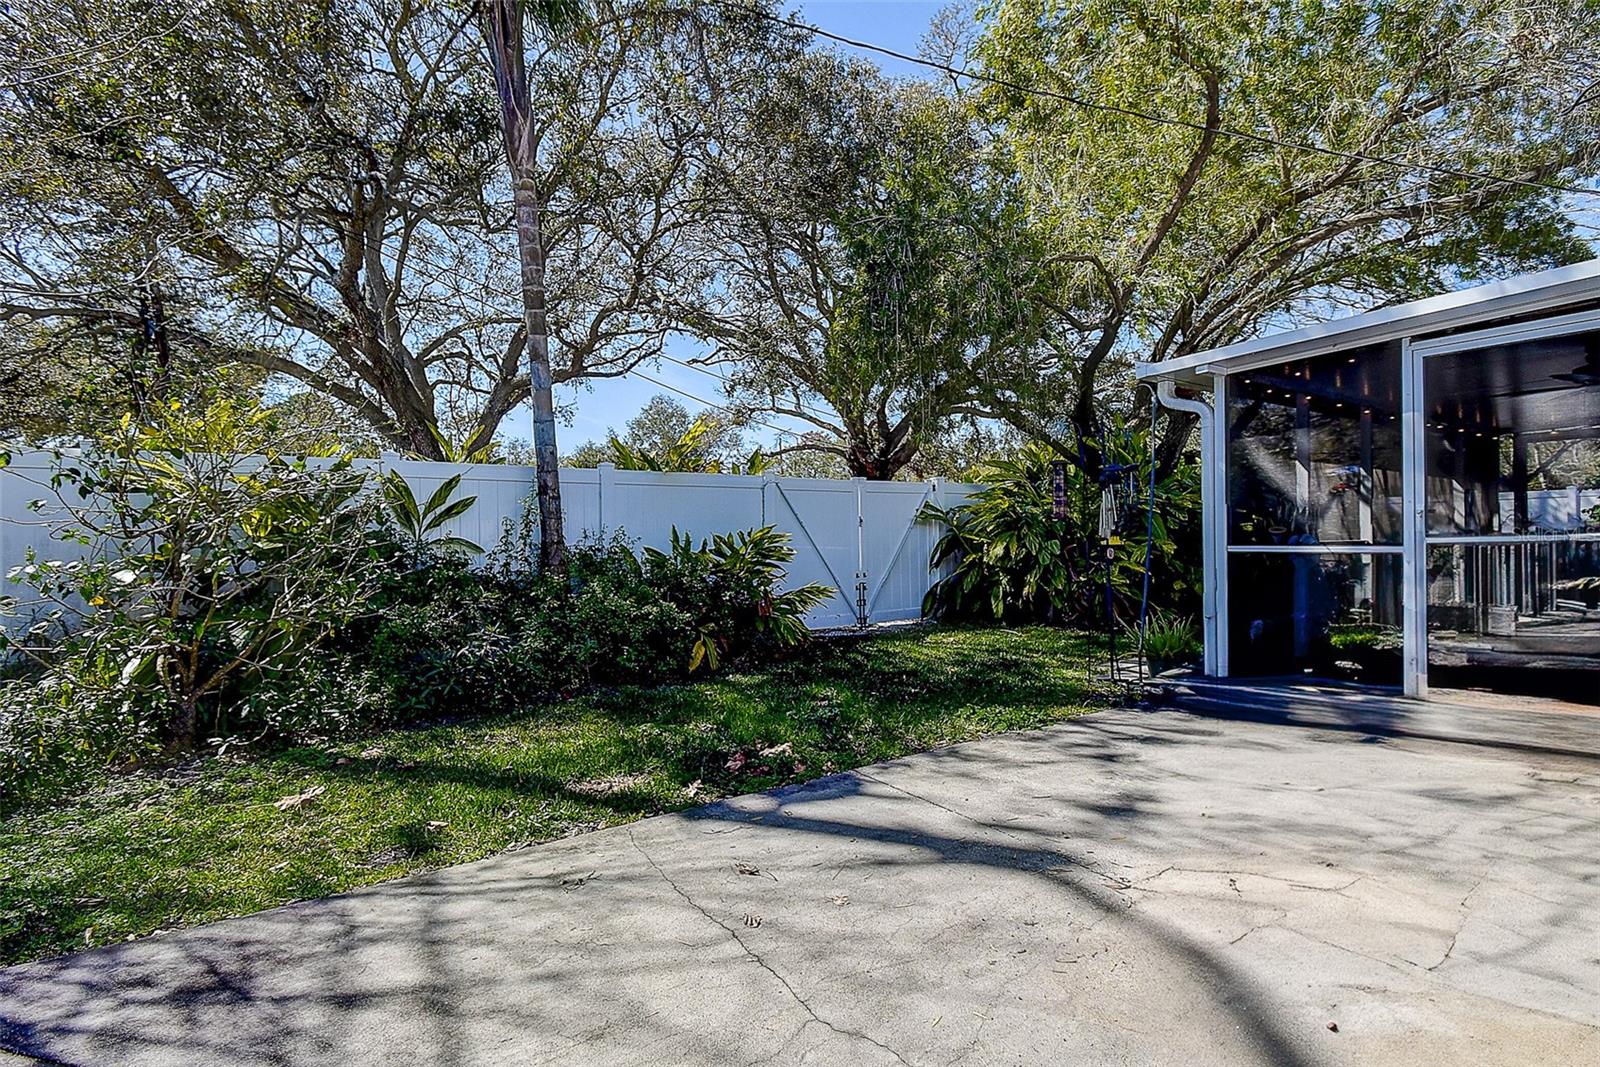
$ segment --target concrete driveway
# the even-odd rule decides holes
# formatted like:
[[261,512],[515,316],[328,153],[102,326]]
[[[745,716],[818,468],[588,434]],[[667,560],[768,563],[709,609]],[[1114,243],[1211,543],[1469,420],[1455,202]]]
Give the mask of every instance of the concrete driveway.
[[996,737],[678,816],[663,817],[380,887],[0,973],[0,1047],[82,1065],[483,1064],[1357,1064],[1600,1063],[1600,763],[1303,727],[1204,719],[1173,711],[1114,711],[1041,732]]

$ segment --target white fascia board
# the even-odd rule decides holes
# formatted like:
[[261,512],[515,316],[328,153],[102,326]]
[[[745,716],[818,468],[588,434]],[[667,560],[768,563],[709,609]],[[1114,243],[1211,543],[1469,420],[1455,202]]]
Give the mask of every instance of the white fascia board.
[[1170,378],[1188,384],[1203,384],[1205,375],[1230,373],[1335,351],[1443,332],[1490,320],[1554,310],[1580,301],[1600,299],[1600,258],[1569,265],[1253,339],[1167,361],[1134,364],[1137,379]]

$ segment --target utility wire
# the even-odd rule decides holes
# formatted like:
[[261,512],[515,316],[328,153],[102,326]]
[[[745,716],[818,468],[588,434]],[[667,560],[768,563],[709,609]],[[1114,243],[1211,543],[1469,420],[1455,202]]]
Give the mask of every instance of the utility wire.
[[[721,375],[704,366],[672,356],[663,352],[659,354],[661,358],[711,377],[721,383],[726,389],[729,385],[727,379]],[[796,399],[795,408],[810,417],[821,420],[825,420],[829,417],[802,404]]]
[[[745,413],[731,406],[711,401],[651,376],[634,368],[626,373],[711,408],[723,411],[736,416],[743,416]],[[800,432],[748,417],[745,421],[797,439],[801,436]]]
[[726,378],[705,366],[675,357],[663,352],[661,357],[679,365],[714,378],[726,386],[728,383]]
[[1268,146],[1317,154],[1339,159],[1381,165],[1404,171],[1424,170],[1441,176],[1522,187],[1547,192],[1579,194],[1600,197],[1600,189],[1531,180],[1383,156],[1279,139],[1271,136],[1162,115],[1140,109],[1094,101],[1056,90],[1029,86],[1002,77],[925,58],[825,30],[801,21],[732,0],[707,0],[718,6],[758,17],[832,41],[938,71],[956,78],[963,78],[1034,96],[1061,101],[1084,109],[1132,117],[1156,124],[1176,126]]

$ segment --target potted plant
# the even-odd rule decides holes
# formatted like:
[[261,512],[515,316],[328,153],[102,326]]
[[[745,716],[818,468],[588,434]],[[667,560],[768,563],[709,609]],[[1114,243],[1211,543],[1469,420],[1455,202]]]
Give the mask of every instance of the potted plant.
[[[1202,648],[1199,627],[1193,618],[1156,610],[1146,621],[1143,643],[1143,650],[1152,677],[1176,668],[1189,665],[1200,655]],[[1137,640],[1137,629],[1132,635]]]
[[1328,655],[1335,673],[1342,668],[1360,678],[1368,678],[1392,676],[1399,670],[1402,644],[1402,636],[1397,627],[1364,624],[1334,625],[1328,632]]

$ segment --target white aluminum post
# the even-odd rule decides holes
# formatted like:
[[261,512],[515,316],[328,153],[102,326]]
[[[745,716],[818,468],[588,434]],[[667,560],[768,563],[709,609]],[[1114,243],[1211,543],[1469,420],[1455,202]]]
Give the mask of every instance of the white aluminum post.
[[597,481],[596,485],[597,499],[597,517],[596,521],[599,528],[599,535],[603,539],[607,536],[606,525],[606,499],[614,481],[615,465],[610,462],[602,462],[597,465]]
[[1229,673],[1228,552],[1230,518],[1227,433],[1229,424],[1226,375],[1214,374],[1213,381],[1212,453],[1207,465],[1212,469],[1212,505],[1209,509],[1207,532],[1210,543],[1208,554],[1212,561],[1211,585],[1214,590],[1214,630],[1216,642],[1215,662],[1212,673],[1217,677],[1227,677]]
[[1226,636],[1226,607],[1227,525],[1225,432],[1218,432],[1225,421],[1225,391],[1222,377],[1218,374],[1214,379],[1213,403],[1178,396],[1173,380],[1161,379],[1154,383],[1158,397],[1163,406],[1196,415],[1200,419],[1202,520],[1202,605],[1204,648],[1203,671],[1207,676],[1220,677],[1227,673]]
[[1403,643],[1403,685],[1406,696],[1419,697],[1427,696],[1427,601],[1425,463],[1425,411],[1423,357],[1413,349],[1409,338],[1401,341],[1402,381],[1402,539],[1403,561],[1402,602]]

